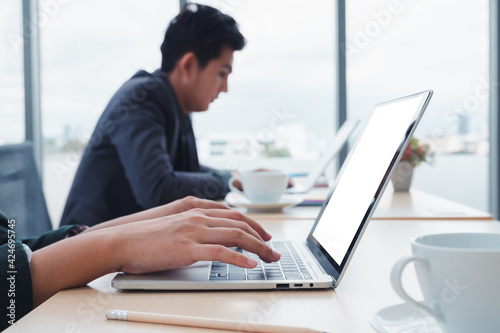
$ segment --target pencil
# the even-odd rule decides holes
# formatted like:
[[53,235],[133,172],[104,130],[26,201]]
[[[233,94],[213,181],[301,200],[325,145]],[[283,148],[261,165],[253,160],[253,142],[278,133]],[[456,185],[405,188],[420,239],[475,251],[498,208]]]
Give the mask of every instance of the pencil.
[[248,323],[230,320],[226,320],[186,316],[171,315],[119,310],[107,310],[106,314],[107,320],[118,320],[139,322],[183,326],[206,328],[237,331],[242,332],[275,333],[327,333],[313,329],[301,327],[284,326],[256,323]]

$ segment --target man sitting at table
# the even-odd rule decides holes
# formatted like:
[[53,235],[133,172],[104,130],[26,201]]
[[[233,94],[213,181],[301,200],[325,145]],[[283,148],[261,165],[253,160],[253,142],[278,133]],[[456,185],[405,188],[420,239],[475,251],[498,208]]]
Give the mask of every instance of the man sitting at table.
[[211,199],[222,199],[228,191],[227,183],[231,173],[208,168],[199,164],[194,134],[190,118],[190,112],[206,111],[211,103],[218,97],[219,93],[228,91],[228,76],[232,72],[233,52],[244,48],[245,40],[234,19],[209,6],[187,4],[170,23],[161,46],[162,58],[161,68],[151,73],[141,70],[125,83],[112,98],[99,119],[83,155],[64,209],[61,225],[76,224],[95,225],[101,222],[167,203],[190,195]]

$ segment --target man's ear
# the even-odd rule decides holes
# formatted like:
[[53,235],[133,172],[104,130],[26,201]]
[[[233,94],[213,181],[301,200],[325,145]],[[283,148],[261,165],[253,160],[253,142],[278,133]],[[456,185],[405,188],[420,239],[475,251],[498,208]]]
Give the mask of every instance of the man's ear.
[[194,72],[195,73],[198,69],[198,61],[196,55],[192,52],[187,52],[179,59],[177,65],[180,73],[183,78],[191,78]]

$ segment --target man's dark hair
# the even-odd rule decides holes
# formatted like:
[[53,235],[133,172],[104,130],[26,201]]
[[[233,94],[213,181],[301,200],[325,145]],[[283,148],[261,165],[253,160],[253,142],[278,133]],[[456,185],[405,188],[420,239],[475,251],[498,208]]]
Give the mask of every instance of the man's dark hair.
[[196,55],[200,68],[204,68],[210,60],[220,57],[223,46],[227,45],[235,51],[241,50],[245,44],[245,39],[239,31],[237,22],[231,17],[210,6],[188,3],[183,7],[178,15],[171,21],[169,26],[166,31],[164,40],[161,46],[162,58],[162,70],[168,73],[172,71],[176,63],[185,53],[192,52]]

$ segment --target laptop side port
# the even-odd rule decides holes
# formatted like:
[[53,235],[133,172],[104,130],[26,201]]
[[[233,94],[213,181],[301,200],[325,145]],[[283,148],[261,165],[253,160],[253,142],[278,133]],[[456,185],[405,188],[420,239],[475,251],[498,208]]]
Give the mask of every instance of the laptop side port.
[[278,284],[276,285],[277,289],[289,289],[289,284],[285,284],[287,283],[283,284]]
[[294,284],[294,287],[303,287],[303,284]]

